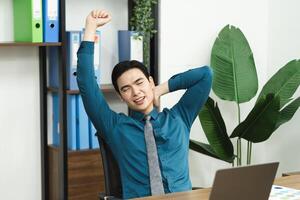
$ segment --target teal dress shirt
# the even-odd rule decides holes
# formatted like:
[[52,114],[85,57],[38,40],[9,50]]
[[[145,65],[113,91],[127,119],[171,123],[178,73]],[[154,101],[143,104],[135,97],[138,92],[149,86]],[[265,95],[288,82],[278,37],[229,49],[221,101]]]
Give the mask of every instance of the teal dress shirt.
[[[122,113],[117,113],[110,109],[94,77],[93,57],[94,51],[94,43],[83,41],[77,53],[78,58],[77,79],[80,92],[87,114],[95,127],[104,137],[106,141],[111,148],[120,168],[120,172],[122,184],[123,198],[127,199],[130,198],[147,196],[151,195],[146,148],[144,137],[144,114],[139,112],[133,112],[130,117]],[[187,89],[179,101],[170,109],[165,108],[162,112],[158,112],[155,107],[151,112],[151,122],[153,126],[159,161],[165,193],[176,192],[191,190],[191,183],[189,175],[188,155],[190,130],[193,122],[197,116],[199,111],[207,99],[211,88],[212,76],[212,72],[208,66],[193,69],[176,75],[168,80],[168,84],[170,92],[182,89]]]

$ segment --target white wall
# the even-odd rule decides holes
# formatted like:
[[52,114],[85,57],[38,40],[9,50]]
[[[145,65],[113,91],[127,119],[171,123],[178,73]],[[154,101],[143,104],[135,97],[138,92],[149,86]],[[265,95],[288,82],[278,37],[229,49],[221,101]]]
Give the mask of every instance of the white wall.
[[41,175],[40,142],[40,128],[39,123],[40,119],[39,112],[39,90],[37,49],[33,47],[1,47],[0,50],[0,111],[0,172],[0,193],[1,199],[19,199],[22,193],[22,199],[40,199],[41,190],[40,185]]
[[[41,200],[41,167],[40,144],[39,82],[39,74],[38,51],[38,47],[0,47],[0,158],[0,199],[14,200],[12,199],[37,200]],[[107,38],[103,41],[104,57],[108,59],[101,63],[101,75],[102,83],[106,83],[111,82],[109,74],[118,57],[116,51],[117,48],[116,37],[118,29],[126,29],[128,23],[127,0],[89,0],[84,2],[80,0],[66,0],[66,20],[67,30],[81,30],[84,25],[86,15],[93,9],[102,8],[109,10],[114,17],[112,23],[106,28],[102,30],[102,37]],[[12,4],[13,0],[0,0],[0,42],[5,41],[13,41],[13,11]],[[117,111],[127,112],[127,108],[112,94],[108,94],[104,96],[109,99],[111,107]],[[51,101],[49,101],[49,122],[51,122]],[[49,125],[49,133],[51,133],[51,125]]]
[[[1,199],[19,199],[21,194],[23,199],[41,199],[41,171],[39,121],[39,91],[38,68],[38,50],[34,47],[1,47],[0,50],[0,138],[0,189]],[[11,41],[13,32],[12,27],[6,24],[12,24],[12,0],[1,0],[0,5],[0,41]]]
[[[300,5],[300,1],[266,0],[241,1],[237,0],[218,1],[216,0],[207,1],[199,0],[189,0],[185,1],[175,0],[170,1],[161,1],[160,10],[160,60],[159,64],[160,70],[160,82],[166,81],[171,75],[197,66],[210,65],[210,54],[213,43],[218,33],[225,25],[230,24],[239,27],[245,35],[254,53],[255,60],[259,81],[259,92],[264,84],[286,61],[299,57],[300,47],[297,37],[300,33],[299,27],[296,20],[299,19],[300,15],[296,10]],[[284,171],[300,170],[300,158],[297,159],[297,153],[300,149],[298,144],[300,136],[297,132],[300,114],[299,110],[292,121],[278,129],[274,135],[265,143],[253,145],[253,163],[260,163],[270,161],[280,161],[280,165],[278,175]],[[194,186],[211,186],[216,169],[232,166],[224,162],[190,151],[190,166],[191,178]],[[212,91],[211,96],[217,100],[224,119],[227,126],[227,131],[229,135],[237,124],[237,109],[234,103],[226,102],[219,100]],[[175,104],[183,92],[182,91],[169,94],[162,98],[162,107],[170,107]],[[191,132],[191,138],[206,142],[206,140],[198,119],[196,119]],[[241,115],[243,121],[255,102],[256,98],[250,102],[241,105]],[[235,147],[236,142],[233,139]],[[297,94],[299,97],[299,90]]]

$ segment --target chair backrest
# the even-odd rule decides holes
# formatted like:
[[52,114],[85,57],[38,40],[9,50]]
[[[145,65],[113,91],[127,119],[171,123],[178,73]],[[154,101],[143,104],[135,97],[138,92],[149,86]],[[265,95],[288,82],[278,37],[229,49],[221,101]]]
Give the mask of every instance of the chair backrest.
[[102,158],[103,167],[105,182],[105,190],[106,196],[113,196],[118,198],[122,198],[122,187],[119,167],[115,158],[110,148],[103,137],[98,131],[96,135],[98,139],[100,147],[100,150]]

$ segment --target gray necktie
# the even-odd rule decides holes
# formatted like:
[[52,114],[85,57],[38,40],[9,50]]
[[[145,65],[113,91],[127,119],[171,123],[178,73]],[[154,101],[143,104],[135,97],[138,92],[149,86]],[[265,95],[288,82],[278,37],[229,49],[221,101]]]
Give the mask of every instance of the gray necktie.
[[158,160],[158,157],[156,145],[153,133],[153,128],[151,122],[150,123],[151,116],[146,116],[146,121],[144,130],[145,136],[145,140],[147,149],[147,153],[149,169],[151,192],[152,195],[159,195],[164,194],[164,190],[162,180],[161,173]]

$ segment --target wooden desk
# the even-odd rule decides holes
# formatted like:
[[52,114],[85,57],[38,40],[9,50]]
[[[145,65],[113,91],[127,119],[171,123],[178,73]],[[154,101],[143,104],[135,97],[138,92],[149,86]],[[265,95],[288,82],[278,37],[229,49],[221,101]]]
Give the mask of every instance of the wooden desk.
[[[161,196],[154,196],[150,197],[138,198],[140,200],[162,200],[166,199],[179,200],[185,199],[186,200],[208,200],[211,189],[209,188],[205,189],[202,189],[185,192],[181,192],[169,194]],[[300,190],[300,175],[293,175],[291,176],[281,177],[276,179],[274,182],[275,185],[278,185],[292,188]]]

